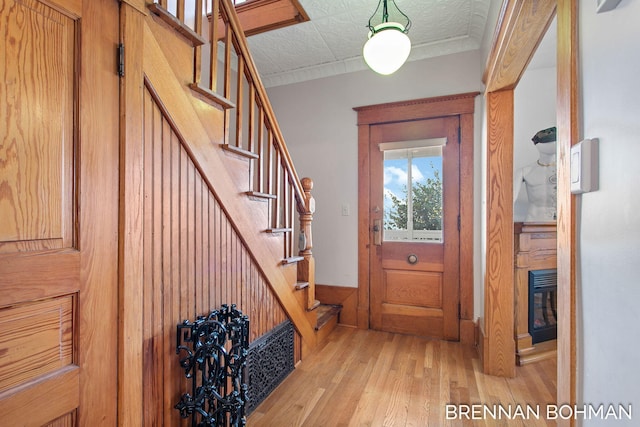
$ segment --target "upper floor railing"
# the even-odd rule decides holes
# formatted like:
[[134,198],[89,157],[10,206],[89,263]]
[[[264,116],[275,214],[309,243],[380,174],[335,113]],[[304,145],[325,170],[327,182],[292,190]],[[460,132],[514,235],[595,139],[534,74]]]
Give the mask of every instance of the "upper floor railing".
[[[234,7],[234,0],[159,0],[149,6],[153,11],[168,20],[176,21],[186,28],[194,42],[194,68],[193,83],[189,86],[224,111],[224,148],[250,159],[250,187],[249,196],[270,200],[270,210],[268,232],[285,234],[284,260],[296,258],[296,246],[299,246],[299,255],[307,259],[311,257],[311,230],[310,226],[314,205],[310,192],[312,184],[309,179],[304,188],[297,174],[255,64],[250,54],[247,42]],[[300,216],[301,237],[296,239],[293,231],[296,209]]]

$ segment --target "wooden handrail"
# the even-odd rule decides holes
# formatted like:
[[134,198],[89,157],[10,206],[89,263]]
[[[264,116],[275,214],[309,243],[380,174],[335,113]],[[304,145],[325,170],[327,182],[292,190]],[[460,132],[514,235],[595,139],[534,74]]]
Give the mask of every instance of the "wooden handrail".
[[248,46],[233,6],[229,0],[213,0],[214,2],[219,1],[221,8],[228,20],[227,24],[231,27],[235,42],[237,42],[240,52],[239,54],[244,58],[245,66],[249,71],[250,77],[255,87],[257,97],[266,113],[270,128],[275,136],[273,143],[283,158],[283,164],[294,188],[299,210],[303,209],[305,202],[305,198],[301,183],[296,171],[289,153],[283,142],[284,138],[279,127],[264,87],[252,57],[250,55]]
[[[192,33],[207,41],[205,45],[194,44],[194,66],[192,90],[207,97],[213,104],[224,111],[224,147],[250,159],[249,173],[252,186],[248,193],[270,196],[271,210],[268,231],[286,234],[283,254],[285,259],[295,258],[294,217],[294,208],[299,213],[301,234],[299,248],[304,261],[299,267],[299,273],[311,283],[309,295],[313,299],[313,259],[311,251],[311,225],[315,203],[310,192],[313,185],[311,179],[300,180],[296,171],[257,68],[250,53],[248,45],[232,0],[195,0],[193,10],[186,10],[186,0],[175,0],[175,10],[166,10],[168,1],[158,0],[151,6],[161,14],[170,15],[171,20],[181,23],[185,27],[181,32]],[[203,47],[209,48],[209,61],[203,60]],[[204,28],[205,18],[209,23],[209,29]],[[224,44],[223,50],[218,49],[220,41]],[[314,305],[315,299],[307,305]]]

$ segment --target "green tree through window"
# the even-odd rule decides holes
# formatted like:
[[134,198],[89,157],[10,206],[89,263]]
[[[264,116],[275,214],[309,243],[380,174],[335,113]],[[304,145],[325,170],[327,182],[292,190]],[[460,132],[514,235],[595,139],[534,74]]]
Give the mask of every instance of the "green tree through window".
[[[432,166],[433,170],[433,177],[426,178],[423,182],[413,182],[411,186],[413,222],[413,230],[442,230],[442,181],[439,171]],[[405,197],[401,199],[392,193],[388,194],[392,204],[385,217],[385,229],[390,230],[407,230],[408,220],[408,208],[407,203],[409,190],[407,185],[403,185],[403,193]]]
[[[390,147],[384,150],[384,220],[383,241],[402,241],[443,242],[442,222],[443,214],[443,149],[446,139],[437,139],[390,143]],[[411,145],[407,147],[394,148],[398,145]]]

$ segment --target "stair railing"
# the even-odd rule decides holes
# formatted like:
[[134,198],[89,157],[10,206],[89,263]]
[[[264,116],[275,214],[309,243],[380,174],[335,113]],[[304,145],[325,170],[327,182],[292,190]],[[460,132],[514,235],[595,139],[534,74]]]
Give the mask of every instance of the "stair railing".
[[[202,44],[194,43],[194,74],[191,89],[207,99],[213,104],[224,111],[224,139],[223,148],[250,159],[250,196],[270,200],[269,222],[265,232],[284,235],[283,263],[298,262],[298,278],[309,282],[307,310],[313,308],[315,304],[311,225],[315,203],[310,191],[313,185],[310,179],[300,180],[297,174],[253,59],[234,7],[235,0],[157,0],[152,6],[159,15],[166,14],[170,16],[164,20],[177,20],[191,32],[194,39],[204,40]],[[300,215],[299,238],[295,238],[295,211]],[[295,256],[296,240],[300,252]]]

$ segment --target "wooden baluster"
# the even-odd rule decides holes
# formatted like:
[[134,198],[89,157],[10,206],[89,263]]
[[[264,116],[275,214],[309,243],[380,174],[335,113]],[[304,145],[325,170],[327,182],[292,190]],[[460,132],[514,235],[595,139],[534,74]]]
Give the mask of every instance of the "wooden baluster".
[[[256,129],[255,124],[256,119],[255,114],[256,103],[255,96],[255,86],[248,78],[248,72],[247,74],[247,79],[249,84],[248,105],[247,130],[248,136],[248,151],[255,153],[255,149]],[[253,187],[249,190],[253,190],[253,188],[255,177],[254,175],[256,166],[256,162],[259,162],[259,158],[258,160],[249,162],[249,183]]]
[[210,72],[209,81],[209,89],[213,92],[217,92],[217,80],[218,58],[217,59],[218,51],[218,40],[219,26],[221,22],[220,15],[220,0],[212,0],[212,6],[211,17],[209,26],[210,30],[210,51],[209,68]]
[[[231,53],[233,42],[233,34],[231,26],[227,24],[225,38],[224,69],[224,89],[223,96],[228,99],[231,99],[231,81],[232,75]],[[231,109],[225,109],[224,116],[225,114],[225,120],[224,131],[225,135],[224,139],[226,144],[229,144],[229,128],[230,118],[232,113]]]
[[[289,178],[285,170],[284,174],[283,185],[283,227],[287,229],[292,229],[292,223],[290,217],[290,205],[292,204],[291,195],[291,187],[289,183]],[[287,233],[286,232],[284,246],[285,258],[289,258],[293,255],[292,248],[292,242],[293,230]]]
[[282,196],[281,185],[281,160],[280,153],[274,145],[274,157],[273,161],[274,173],[274,186],[276,198],[274,199],[273,208],[273,212],[275,221],[274,228],[282,228],[281,215]]
[[244,66],[244,58],[240,52],[237,53],[237,72],[236,105],[236,147],[240,148],[244,148],[242,143],[243,131],[244,94],[244,81],[245,77]]
[[177,0],[176,11],[176,16],[181,23],[185,23],[185,0]]
[[309,178],[303,178],[301,182],[305,194],[304,209],[299,210],[300,218],[300,231],[304,237],[300,239],[299,253],[304,259],[298,262],[298,269],[297,271],[298,281],[310,283],[307,289],[307,309],[314,309],[318,304],[315,299],[315,261],[312,252],[313,245],[312,238],[312,227],[313,215],[315,211],[315,201],[311,193],[313,186],[313,181]]
[[248,129],[248,145],[247,149],[251,152],[254,152],[255,146],[255,109],[256,105],[255,98],[255,87],[253,83],[247,78],[249,88],[248,101],[248,115],[247,119]]
[[269,194],[275,194],[273,187],[273,163],[274,165],[273,156],[273,132],[270,128],[269,130],[265,148],[266,152],[265,160],[263,163],[265,170],[265,176],[266,180],[265,185],[266,192]]
[[160,0],[156,2],[164,9],[167,10],[167,0]]
[[[202,36],[202,22],[203,18],[206,14],[203,10],[203,0],[195,0],[194,21],[194,30],[198,35]],[[199,84],[201,79],[201,68],[202,46],[199,45],[194,48],[194,77],[193,79],[195,84]]]
[[257,191],[262,193],[265,191],[264,182],[264,165],[265,157],[264,152],[265,130],[269,131],[265,129],[264,118],[264,111],[261,105],[258,103],[258,126],[257,147],[257,151],[259,158],[256,163],[256,171],[255,171],[257,182],[255,183]]

